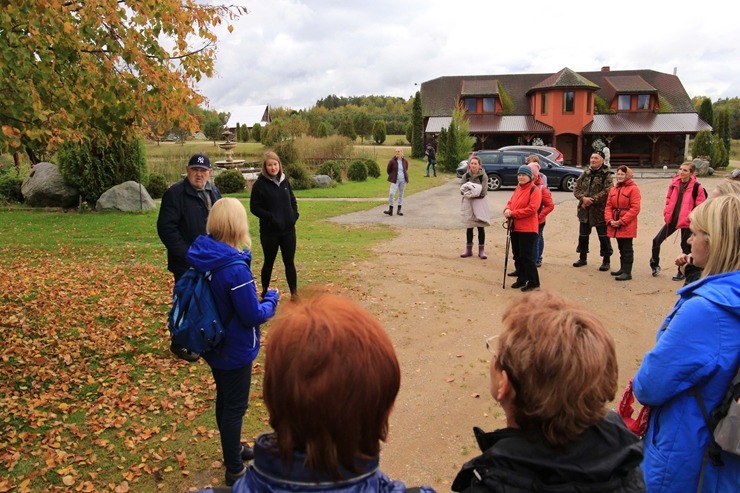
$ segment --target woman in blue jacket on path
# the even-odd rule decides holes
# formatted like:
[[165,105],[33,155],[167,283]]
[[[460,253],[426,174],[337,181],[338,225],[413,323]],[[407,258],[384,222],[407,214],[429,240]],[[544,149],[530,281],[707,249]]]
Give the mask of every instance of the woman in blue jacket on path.
[[740,457],[719,450],[720,465],[711,458],[704,461],[708,446],[713,441],[694,391],[698,391],[708,413],[715,409],[727,390],[740,365],[740,222],[740,195],[727,195],[710,200],[697,207],[690,215],[690,245],[694,265],[703,269],[702,278],[678,290],[680,298],[659,329],[655,347],[646,354],[633,382],[634,394],[641,403],[652,407],[645,443],[643,467],[648,493],[696,493],[701,480],[704,493],[737,492],[740,488]]
[[211,287],[221,320],[226,328],[224,342],[218,349],[201,355],[210,366],[216,385],[216,419],[219,430],[224,463],[226,484],[231,485],[247,471],[242,460],[250,460],[253,456],[251,448],[241,443],[242,422],[247,409],[251,383],[252,362],[256,358],[260,348],[260,325],[274,316],[279,296],[278,291],[274,289],[267,290],[261,302],[258,298],[256,286],[250,268],[252,258],[249,250],[251,246],[246,209],[236,198],[223,198],[213,205],[206,226],[207,235],[200,235],[188,250],[187,260],[197,270],[203,272],[211,271],[235,261],[241,261],[218,270],[212,276]]

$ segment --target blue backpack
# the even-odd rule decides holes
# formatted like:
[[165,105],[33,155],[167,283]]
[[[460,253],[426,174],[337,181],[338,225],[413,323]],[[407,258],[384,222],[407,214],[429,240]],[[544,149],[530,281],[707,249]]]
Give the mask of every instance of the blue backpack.
[[168,327],[170,331],[172,344],[171,349],[177,356],[191,362],[196,361],[202,353],[217,350],[225,338],[225,328],[229,323],[221,321],[210,285],[210,280],[214,272],[235,264],[247,264],[245,260],[235,260],[211,271],[203,273],[191,267],[177,282],[174,289],[172,306],[168,315]]

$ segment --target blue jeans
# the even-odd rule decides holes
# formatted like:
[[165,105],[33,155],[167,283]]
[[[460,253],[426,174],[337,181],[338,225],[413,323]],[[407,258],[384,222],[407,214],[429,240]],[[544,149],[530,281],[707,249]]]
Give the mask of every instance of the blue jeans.
[[545,227],[545,222],[539,225],[537,241],[535,243],[534,248],[534,257],[537,263],[542,263],[542,256],[544,248],[544,242],[543,231]]
[[251,383],[252,364],[242,368],[230,370],[211,369],[216,385],[216,422],[219,430],[224,464],[228,472],[235,474],[240,472],[244,466],[241,457],[241,436],[242,422],[247,409]]
[[426,176],[429,176],[429,172],[431,166],[432,167],[435,178],[436,176],[436,160],[429,160],[427,165],[426,168]]

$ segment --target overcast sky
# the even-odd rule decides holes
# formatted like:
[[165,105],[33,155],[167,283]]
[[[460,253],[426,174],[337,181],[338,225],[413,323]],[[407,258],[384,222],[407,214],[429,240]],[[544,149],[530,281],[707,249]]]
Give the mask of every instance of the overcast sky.
[[240,106],[263,104],[300,109],[308,108],[331,93],[340,96],[383,95],[410,98],[418,88],[415,84],[443,76],[528,73],[554,73],[566,67],[576,71],[596,71],[607,65],[613,70],[650,69],[666,73],[676,71],[690,97],[701,95],[713,98],[740,97],[740,21],[729,11],[731,3],[709,0],[691,3],[641,0],[624,0],[616,3],[571,1],[419,0],[219,0],[223,3],[245,4],[250,11],[235,24],[233,33],[221,30],[215,76],[199,83],[200,92],[208,98],[211,110],[230,111]]

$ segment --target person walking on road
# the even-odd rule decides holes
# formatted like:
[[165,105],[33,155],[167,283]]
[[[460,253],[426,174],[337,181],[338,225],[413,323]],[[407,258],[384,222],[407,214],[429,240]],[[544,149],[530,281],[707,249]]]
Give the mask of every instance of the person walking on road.
[[432,144],[430,142],[426,147],[425,154],[428,160],[427,164],[425,177],[429,177],[430,166],[433,170],[434,176],[435,178],[437,176],[436,167],[436,152]]

